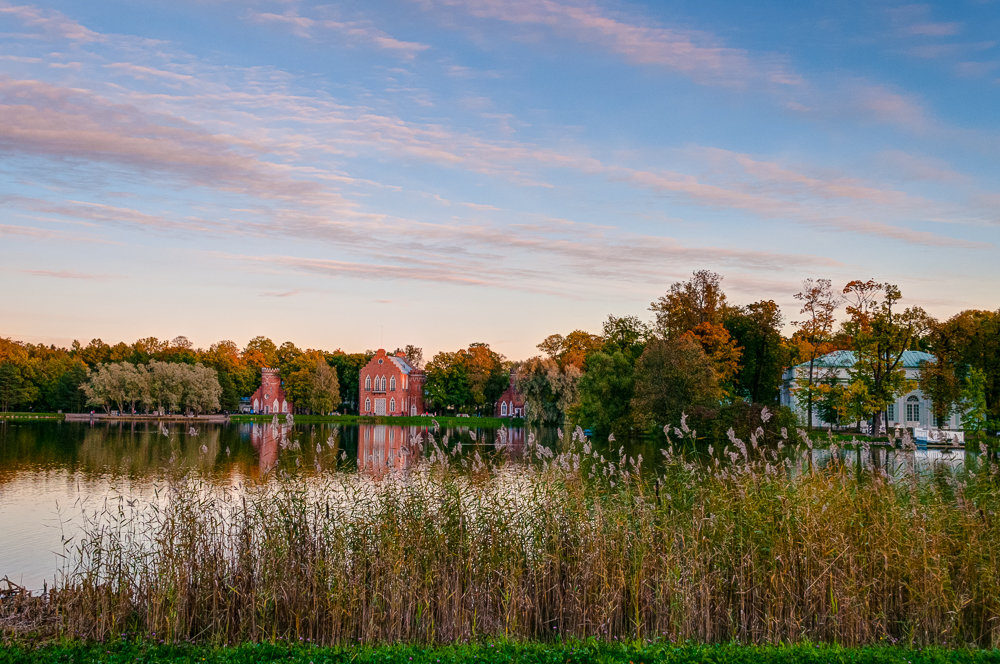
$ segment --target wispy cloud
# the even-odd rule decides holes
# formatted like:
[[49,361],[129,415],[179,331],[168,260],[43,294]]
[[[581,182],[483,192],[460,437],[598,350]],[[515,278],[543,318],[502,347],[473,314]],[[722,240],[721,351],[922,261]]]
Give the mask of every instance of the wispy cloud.
[[0,149],[13,153],[123,166],[144,171],[172,174],[187,183],[267,197],[345,204],[341,198],[316,181],[292,178],[292,168],[259,157],[266,148],[222,134],[209,132],[182,118],[148,113],[133,105],[114,103],[88,91],[61,87],[34,80],[13,80],[0,78],[0,114],[5,119],[0,125]]
[[315,18],[299,15],[296,10],[289,9],[281,13],[254,11],[247,13],[250,20],[263,24],[277,25],[303,38],[319,38],[324,33],[332,32],[346,38],[355,44],[372,46],[397,53],[405,57],[412,58],[417,54],[430,48],[427,44],[397,39],[374,26],[369,21],[343,21],[324,18]]
[[74,280],[94,280],[105,281],[114,278],[110,275],[94,273],[90,273],[66,270],[25,269],[19,271],[25,274],[41,277]]
[[417,0],[424,7],[450,12],[459,11],[478,18],[496,20],[515,25],[543,27],[560,36],[603,48],[633,64],[660,67],[684,74],[700,84],[744,87],[755,81],[785,86],[799,84],[801,79],[776,56],[754,56],[746,50],[727,46],[715,35],[704,31],[657,25],[647,19],[614,15],[589,2],[565,2],[558,0]]
[[0,0],[0,16],[8,16],[17,20],[27,27],[34,28],[47,37],[54,39],[67,40],[73,42],[94,42],[104,39],[101,35],[89,29],[58,11],[49,9],[45,9],[30,5],[16,5]]

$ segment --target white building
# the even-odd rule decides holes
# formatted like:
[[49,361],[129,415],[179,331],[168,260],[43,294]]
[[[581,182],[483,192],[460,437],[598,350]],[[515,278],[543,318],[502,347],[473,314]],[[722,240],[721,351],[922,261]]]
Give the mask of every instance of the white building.
[[[916,388],[898,396],[895,402],[888,405],[886,416],[888,427],[908,427],[937,428],[931,401],[920,389]],[[851,351],[835,351],[819,358],[814,362],[813,381],[818,384],[835,376],[838,381],[845,384],[850,381],[850,372],[856,361],[856,354]],[[796,389],[808,377],[809,363],[803,363],[790,368],[783,373],[780,399],[782,405],[794,410],[803,424],[807,418],[807,404],[804,399],[800,402],[797,398]],[[932,354],[920,351],[904,351],[900,362],[905,372],[906,379],[915,383],[919,379],[922,363],[937,361]],[[942,424],[944,429],[961,429],[961,416],[956,410]],[[813,413],[813,427],[822,427],[827,425],[819,416],[818,409],[814,402]]]

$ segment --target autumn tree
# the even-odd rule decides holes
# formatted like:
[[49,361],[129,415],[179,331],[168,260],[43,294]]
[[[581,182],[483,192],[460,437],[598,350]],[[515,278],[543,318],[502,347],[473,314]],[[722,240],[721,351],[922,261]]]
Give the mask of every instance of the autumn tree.
[[807,425],[811,430],[813,421],[813,407],[816,394],[816,360],[832,350],[831,343],[836,322],[835,313],[841,300],[834,292],[830,279],[809,279],[804,280],[802,290],[793,297],[802,303],[800,313],[804,317],[791,323],[800,329],[794,339],[798,342],[798,358],[808,365],[807,371],[797,386],[798,399],[805,398],[807,409]]
[[692,339],[700,345],[711,362],[719,385],[725,395],[731,395],[733,391],[732,381],[740,366],[739,362],[742,352],[723,325],[703,321],[681,336]]
[[262,336],[257,336],[250,340],[247,344],[242,353],[242,359],[249,366],[253,367],[258,376],[262,367],[277,367],[278,363],[278,359],[277,348],[272,340]]
[[982,397],[985,411],[991,420],[1000,422],[1000,310],[994,312],[983,310],[965,310],[932,327],[927,337],[928,350],[934,354],[942,364],[953,368],[964,391],[967,386],[973,370],[982,372]]
[[930,319],[921,307],[911,307],[898,312],[898,303],[902,296],[898,287],[892,284],[856,280],[848,283],[843,290],[850,319],[843,325],[853,341],[856,358],[851,374],[852,380],[861,382],[865,385],[872,404],[871,419],[872,432],[877,434],[884,419],[886,407],[908,386],[901,361],[904,351],[913,349],[930,324]]
[[565,336],[558,334],[551,335],[536,346],[550,358],[558,362],[561,367],[573,366],[581,370],[588,355],[602,347],[603,339],[599,336],[580,330],[574,330]]
[[664,338],[674,338],[704,323],[722,325],[728,307],[726,297],[721,286],[722,277],[716,273],[706,270],[698,270],[689,280],[672,284],[666,294],[650,304],[650,310],[655,313],[657,333]]

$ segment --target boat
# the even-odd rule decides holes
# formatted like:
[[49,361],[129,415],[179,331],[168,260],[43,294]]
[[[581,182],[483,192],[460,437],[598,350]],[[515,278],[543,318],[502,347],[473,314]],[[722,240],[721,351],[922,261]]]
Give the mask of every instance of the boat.
[[931,428],[925,428],[915,427],[913,431],[914,441],[919,445],[930,447],[942,447],[955,448],[964,446],[964,432]]

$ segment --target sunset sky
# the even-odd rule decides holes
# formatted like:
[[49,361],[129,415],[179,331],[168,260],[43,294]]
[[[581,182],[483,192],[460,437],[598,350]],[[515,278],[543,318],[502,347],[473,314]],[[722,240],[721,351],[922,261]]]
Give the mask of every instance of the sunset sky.
[[797,317],[792,295],[807,277],[886,280],[900,285],[905,301],[945,318],[965,308],[1000,308],[1000,1],[964,0],[926,4],[887,2],[638,2],[570,0],[415,0],[314,3],[296,0],[99,0],[20,4],[0,2],[0,336],[41,343],[185,336],[199,346],[261,335],[307,347],[353,351],[415,344],[430,354],[481,340],[513,360],[536,354],[535,344],[551,333],[599,329],[607,314],[649,316],[649,303],[697,268],[718,271],[732,303],[775,298],[790,321]]

